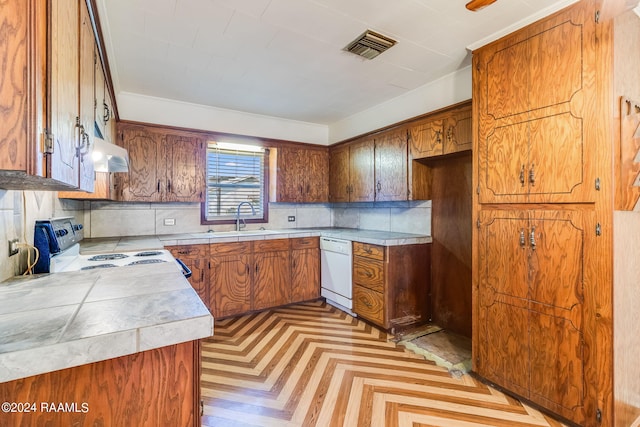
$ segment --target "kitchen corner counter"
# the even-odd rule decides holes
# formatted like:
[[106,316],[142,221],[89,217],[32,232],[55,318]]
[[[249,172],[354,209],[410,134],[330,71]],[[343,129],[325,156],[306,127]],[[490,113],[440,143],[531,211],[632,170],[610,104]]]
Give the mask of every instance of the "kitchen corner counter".
[[109,359],[211,336],[213,331],[213,318],[194,290],[176,267],[168,263],[30,276],[11,279],[0,284],[0,382],[4,382]]
[[188,233],[156,236],[164,246],[218,243],[252,240],[275,239],[318,236],[335,238],[385,246],[392,246],[429,243],[433,242],[431,236],[420,234],[344,228],[325,227],[321,228],[307,228],[272,230],[250,230],[238,232]]

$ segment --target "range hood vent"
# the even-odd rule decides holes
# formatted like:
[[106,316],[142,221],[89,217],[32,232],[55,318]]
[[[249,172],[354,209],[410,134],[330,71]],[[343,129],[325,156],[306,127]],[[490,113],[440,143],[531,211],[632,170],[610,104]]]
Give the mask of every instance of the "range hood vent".
[[347,51],[368,59],[373,59],[396,44],[396,41],[388,37],[370,30],[367,30],[343,49]]
[[93,158],[95,171],[100,172],[127,172],[129,168],[129,161],[128,152],[123,148],[105,141],[101,138],[96,136],[94,139]]

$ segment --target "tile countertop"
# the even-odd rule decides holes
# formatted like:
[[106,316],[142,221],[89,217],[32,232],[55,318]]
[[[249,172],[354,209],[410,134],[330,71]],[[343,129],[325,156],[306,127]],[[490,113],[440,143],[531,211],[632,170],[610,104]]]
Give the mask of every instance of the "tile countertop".
[[211,336],[213,331],[213,318],[188,282],[173,263],[169,263],[50,274],[44,274],[10,279],[0,284],[0,383],[66,368],[72,367]]
[[164,246],[175,245],[218,243],[250,240],[273,239],[318,236],[329,237],[385,246],[392,246],[425,243],[431,243],[433,239],[429,235],[382,231],[327,227],[329,228],[308,228],[273,230],[250,230],[238,232],[188,233],[156,236]]

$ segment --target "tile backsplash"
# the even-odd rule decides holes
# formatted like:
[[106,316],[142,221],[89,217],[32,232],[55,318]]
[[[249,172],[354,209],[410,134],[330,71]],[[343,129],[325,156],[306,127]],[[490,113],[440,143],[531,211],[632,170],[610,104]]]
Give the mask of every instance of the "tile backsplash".
[[[269,223],[247,224],[247,229],[256,229],[260,228],[277,229],[333,226],[426,234],[430,234],[431,222],[431,201],[413,202],[361,203],[347,204],[305,204],[271,203],[269,207]],[[235,228],[234,224],[205,226],[200,224],[200,203],[122,203],[93,201],[85,203],[84,225],[87,237],[108,237],[134,235],[146,235],[205,232],[209,230],[220,231],[229,231]],[[296,221],[290,222],[288,217],[294,217]],[[168,222],[175,225],[164,225]]]

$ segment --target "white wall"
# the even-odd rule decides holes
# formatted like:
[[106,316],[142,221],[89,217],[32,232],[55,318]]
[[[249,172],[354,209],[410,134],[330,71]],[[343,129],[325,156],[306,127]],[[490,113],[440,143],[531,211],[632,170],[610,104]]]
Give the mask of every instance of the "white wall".
[[356,136],[424,114],[460,102],[471,99],[472,91],[472,83],[471,66],[466,67],[429,84],[420,87],[406,94],[370,108],[333,124],[329,126],[329,144],[335,143]]
[[124,92],[117,94],[117,103],[120,119],[203,130],[220,132],[317,144],[326,145],[328,140],[328,126],[248,113],[148,96]]

